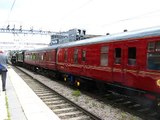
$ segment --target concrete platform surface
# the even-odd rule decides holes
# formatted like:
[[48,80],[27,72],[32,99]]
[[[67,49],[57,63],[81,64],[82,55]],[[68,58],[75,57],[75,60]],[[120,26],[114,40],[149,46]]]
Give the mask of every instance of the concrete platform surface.
[[57,115],[52,112],[46,105],[30,88],[15,71],[10,67],[11,68],[8,68],[6,87],[6,91],[4,93],[2,90],[2,84],[0,81],[0,120],[60,120]]

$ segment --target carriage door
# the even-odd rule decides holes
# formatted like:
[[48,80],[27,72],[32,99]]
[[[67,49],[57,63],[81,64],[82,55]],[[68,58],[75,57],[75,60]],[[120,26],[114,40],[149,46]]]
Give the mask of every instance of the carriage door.
[[124,54],[123,50],[124,52],[124,46],[123,48],[124,44],[125,43],[113,43],[113,70],[112,68],[113,73],[112,76],[113,82],[120,83],[122,83],[124,80],[124,71],[123,73],[124,65],[124,56],[123,58]]
[[[125,62],[125,70],[124,68],[125,84],[131,86],[132,86],[136,83],[139,70],[138,63],[138,59],[136,58],[140,58],[138,56],[143,56],[143,49],[139,49],[144,47],[142,46],[143,47],[139,47],[144,43],[141,43],[136,41],[132,41],[127,43],[126,44],[126,48],[125,53],[126,51],[125,55],[126,53]],[[140,60],[143,60],[143,58],[141,57],[142,59]],[[138,51],[140,52],[137,52]]]
[[82,70],[80,74],[83,75],[87,72],[85,65],[86,67],[86,49],[84,48],[82,49],[81,50],[81,61],[82,69],[80,70]]

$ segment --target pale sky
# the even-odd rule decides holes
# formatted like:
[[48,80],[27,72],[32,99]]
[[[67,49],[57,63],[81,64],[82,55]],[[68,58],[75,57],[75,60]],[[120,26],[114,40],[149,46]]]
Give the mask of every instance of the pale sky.
[[[156,0],[0,0],[0,27],[6,27],[9,23],[12,27],[15,23],[17,29],[21,24],[23,29],[30,29],[31,26],[33,26],[33,29],[39,29],[55,31],[55,32],[62,31],[66,31],[75,28],[79,28],[86,29],[87,34],[100,34],[104,35],[108,32],[110,33],[121,32],[125,29],[131,30],[149,27],[156,26],[160,26],[160,9],[159,5],[160,1]],[[13,8],[12,6],[15,1]]]
[[[29,29],[32,27],[36,30],[40,29],[54,32],[67,31],[70,29],[76,28],[85,29],[87,34],[91,34],[104,35],[108,33],[112,34],[122,32],[125,28],[129,31],[156,26],[160,26],[160,13],[159,0],[0,0],[0,28],[6,28],[9,24],[11,30],[15,24],[15,28],[19,29],[22,24],[22,29]],[[5,34],[0,33],[0,49],[10,50],[11,49],[26,49],[26,46],[22,43],[43,43],[48,44],[50,41],[50,36],[21,35]],[[40,45],[41,46],[28,46],[29,48],[44,47]],[[6,43],[2,44],[2,43],[7,41],[11,43],[7,45]]]

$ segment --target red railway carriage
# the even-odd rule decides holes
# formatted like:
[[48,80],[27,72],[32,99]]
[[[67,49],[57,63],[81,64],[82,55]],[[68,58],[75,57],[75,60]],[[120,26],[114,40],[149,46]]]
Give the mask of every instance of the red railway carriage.
[[40,49],[26,51],[25,53],[25,57],[24,62],[29,65],[32,65],[32,68],[34,65],[34,69],[38,69],[41,68],[51,70],[56,70],[56,58],[57,46],[52,46],[54,47],[48,47]]
[[63,73],[68,75],[74,78],[87,78],[93,80],[98,80],[114,85],[126,87],[136,90],[140,90],[140,91],[152,93],[155,95],[160,96],[160,29],[159,27],[153,28],[135,31],[122,33],[89,39],[69,43],[59,46],[57,54],[57,69]]

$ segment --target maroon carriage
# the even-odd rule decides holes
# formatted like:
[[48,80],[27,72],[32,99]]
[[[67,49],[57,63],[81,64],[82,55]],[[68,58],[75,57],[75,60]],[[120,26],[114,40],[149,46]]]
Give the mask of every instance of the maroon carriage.
[[41,70],[45,69],[47,70],[51,70],[55,71],[56,69],[56,58],[57,46],[51,46],[53,47],[48,47],[34,50],[30,50],[25,52],[25,58],[24,60],[25,64],[26,64],[30,67],[35,70]]
[[155,27],[157,28],[153,28],[129,32],[125,32],[117,34],[110,35],[83,40],[69,43],[62,45],[58,48],[57,57],[57,65],[58,71],[62,72],[65,80],[69,77],[69,80],[72,80],[72,82],[76,82],[76,84],[80,85],[81,80],[90,80],[101,81],[105,83],[123,88],[126,88],[131,90],[140,92],[153,98],[160,96],[160,27]]

